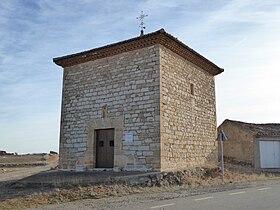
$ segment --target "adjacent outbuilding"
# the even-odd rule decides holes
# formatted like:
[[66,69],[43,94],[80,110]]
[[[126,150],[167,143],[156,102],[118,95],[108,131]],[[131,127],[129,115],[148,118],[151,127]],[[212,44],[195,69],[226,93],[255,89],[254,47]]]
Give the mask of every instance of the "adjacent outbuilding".
[[218,131],[223,130],[223,131],[227,137],[227,141],[224,142],[224,157],[250,164],[256,168],[280,168],[280,124],[276,123],[260,124],[240,122],[240,121],[229,120],[227,119],[218,127]]

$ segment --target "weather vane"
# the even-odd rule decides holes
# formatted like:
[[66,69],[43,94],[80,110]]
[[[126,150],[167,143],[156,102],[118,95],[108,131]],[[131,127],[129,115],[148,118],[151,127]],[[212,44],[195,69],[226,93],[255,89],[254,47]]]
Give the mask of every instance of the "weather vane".
[[140,20],[139,28],[140,26],[141,31],[140,36],[143,36],[144,34],[144,28],[145,30],[144,22],[144,18],[148,16],[149,15],[144,14],[142,10],[141,13],[139,17],[137,17],[135,18]]

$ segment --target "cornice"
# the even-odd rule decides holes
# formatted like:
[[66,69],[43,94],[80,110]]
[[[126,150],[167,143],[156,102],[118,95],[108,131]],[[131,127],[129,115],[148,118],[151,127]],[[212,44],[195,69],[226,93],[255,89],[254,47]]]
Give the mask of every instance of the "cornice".
[[53,59],[54,63],[64,68],[86,62],[116,55],[126,52],[148,47],[159,44],[169,49],[187,60],[191,62],[210,73],[210,74],[215,75],[222,73],[224,70],[213,63],[180,41],[176,38],[169,34],[164,31],[164,28],[155,32],[127,40],[112,44],[86,51],[70,55],[59,57]]

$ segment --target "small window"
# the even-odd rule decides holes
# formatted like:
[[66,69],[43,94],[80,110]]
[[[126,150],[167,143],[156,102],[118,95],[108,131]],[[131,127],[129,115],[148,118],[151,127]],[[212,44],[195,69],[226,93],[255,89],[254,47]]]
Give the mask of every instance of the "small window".
[[190,91],[193,96],[194,94],[194,84],[192,82],[190,85]]
[[99,141],[98,145],[99,147],[103,147],[104,145],[104,141]]
[[110,147],[113,147],[114,145],[114,140],[111,140],[109,143]]

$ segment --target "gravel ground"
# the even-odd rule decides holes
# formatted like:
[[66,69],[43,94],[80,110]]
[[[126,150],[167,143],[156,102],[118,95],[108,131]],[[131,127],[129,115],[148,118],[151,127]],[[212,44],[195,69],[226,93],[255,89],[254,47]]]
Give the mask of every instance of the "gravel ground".
[[66,210],[73,210],[80,209],[78,210],[99,209],[99,210],[106,209],[122,209],[126,208],[135,209],[139,209],[140,206],[152,206],[153,202],[172,199],[177,198],[182,198],[191,196],[204,194],[214,192],[218,192],[245,188],[251,186],[261,186],[269,184],[273,185],[273,183],[279,183],[279,179],[275,180],[272,180],[248,183],[233,184],[229,184],[209,187],[203,188],[193,189],[187,190],[177,187],[162,189],[169,192],[145,193],[137,194],[118,197],[111,197],[99,199],[89,199],[72,202],[61,204],[56,204],[44,206],[40,206],[39,208],[31,208],[28,210],[53,210],[57,209]]
[[47,165],[45,166],[41,166],[22,168],[13,168],[15,169],[10,168],[4,169],[6,168],[1,169],[6,172],[4,173],[0,173],[0,182],[15,180],[17,180],[33,175],[43,171],[46,171],[52,168],[52,165]]

